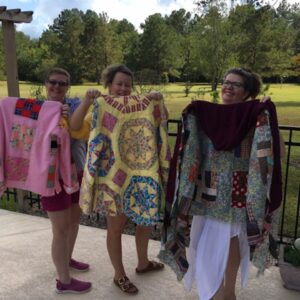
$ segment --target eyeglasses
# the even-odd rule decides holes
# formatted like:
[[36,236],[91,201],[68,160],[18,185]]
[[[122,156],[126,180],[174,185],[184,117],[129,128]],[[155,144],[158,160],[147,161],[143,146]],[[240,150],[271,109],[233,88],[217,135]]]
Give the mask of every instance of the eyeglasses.
[[223,81],[222,86],[226,88],[230,88],[232,87],[233,89],[237,89],[245,87],[244,86],[244,84],[240,82],[234,82],[226,80],[227,81]]
[[69,85],[69,83],[64,81],[51,80],[47,80],[48,83],[54,86],[57,85],[61,87],[65,87]]

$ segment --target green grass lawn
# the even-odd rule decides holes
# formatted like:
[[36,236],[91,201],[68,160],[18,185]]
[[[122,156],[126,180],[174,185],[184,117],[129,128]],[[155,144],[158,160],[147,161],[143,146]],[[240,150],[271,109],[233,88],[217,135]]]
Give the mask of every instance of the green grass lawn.
[[17,211],[18,207],[17,202],[14,201],[14,197],[13,197],[10,195],[8,195],[4,194],[0,200],[0,207],[1,209],[5,209],[11,211]]
[[[300,85],[294,84],[274,84],[270,86],[268,93],[271,97],[277,108],[279,123],[283,125],[300,126]],[[206,84],[198,84],[193,86],[188,97],[185,97],[184,91],[185,87],[184,84],[169,84],[164,86],[152,87],[161,91],[165,98],[166,105],[169,111],[170,117],[176,119],[180,118],[182,110],[193,100],[197,99],[200,100],[211,100],[210,90],[210,86]],[[87,84],[72,86],[69,93],[71,97],[83,97],[88,88],[100,88],[101,92],[105,92],[103,86],[90,83],[85,83]],[[39,87],[30,83],[20,82],[20,97],[34,97],[34,92]],[[3,97],[7,95],[6,81],[0,81],[0,97]],[[43,87],[43,93],[45,96],[45,91]]]
[[[277,108],[278,120],[280,125],[300,126],[300,85],[294,84],[271,84],[267,94],[271,97]],[[192,100],[206,100],[210,101],[212,98],[210,94],[210,86],[206,84],[198,84],[193,86],[188,97],[186,97],[184,92],[185,88],[184,84],[169,84],[164,86],[150,87],[162,92],[164,96],[166,105],[169,111],[170,119],[179,119],[182,111]],[[288,181],[287,204],[286,215],[284,223],[288,224],[285,228],[285,234],[293,234],[294,223],[296,212],[296,206],[299,186],[300,170],[300,147],[294,147],[291,153],[291,157]],[[101,86],[91,83],[87,83],[83,85],[72,86],[69,93],[70,97],[83,97],[87,89],[92,88],[99,88],[105,94],[105,89]],[[24,82],[20,82],[20,97],[34,97],[34,93],[39,86]],[[7,91],[6,82],[0,80],[0,97],[7,96]],[[293,142],[300,142],[300,132],[296,132],[293,137]],[[169,130],[176,133],[176,126],[171,125]],[[285,140],[288,140],[288,132],[282,131]],[[176,138],[170,137],[170,143],[173,147]],[[43,94],[45,95],[45,91],[42,85],[40,85]],[[285,162],[283,162],[283,174],[285,171]],[[3,204],[3,201],[0,201],[0,208]],[[9,208],[14,204],[8,203]],[[300,223],[298,232],[300,235]]]

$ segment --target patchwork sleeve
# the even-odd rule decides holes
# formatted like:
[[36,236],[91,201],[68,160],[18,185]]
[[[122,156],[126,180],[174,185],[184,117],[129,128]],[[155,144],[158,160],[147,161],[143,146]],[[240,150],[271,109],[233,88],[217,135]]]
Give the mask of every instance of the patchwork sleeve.
[[278,230],[277,215],[277,211],[273,211],[270,215],[266,209],[269,199],[269,195],[272,178],[272,172],[274,163],[273,156],[273,140],[270,126],[269,113],[266,111],[258,116],[252,146],[250,157],[248,179],[247,204],[247,214],[248,218],[247,225],[247,231],[251,254],[253,264],[258,268],[258,274],[262,273],[269,263],[269,251],[272,249],[271,246],[272,237],[276,236],[277,228]]
[[179,184],[179,199],[183,198],[187,198],[192,199],[194,194],[195,186],[199,167],[200,159],[200,150],[199,139],[197,130],[197,126],[196,117],[190,114],[189,114],[184,121],[184,136],[186,137],[186,141],[183,149],[182,150],[180,165]]
[[185,140],[184,151],[181,153],[182,157],[179,176],[179,192],[172,206],[170,215],[165,218],[162,231],[162,246],[158,256],[162,262],[166,263],[175,271],[178,281],[182,279],[188,268],[188,262],[186,256],[186,248],[189,244],[189,239],[190,235],[188,223],[188,213],[194,192],[196,176],[199,164],[198,154],[199,150],[196,121],[194,116],[188,116],[184,129]]
[[251,220],[251,216],[257,220],[262,220],[265,212],[266,199],[269,199],[270,186],[272,181],[273,159],[272,143],[273,143],[269,119],[269,113],[266,111],[259,115],[257,121],[253,139],[250,157],[249,166],[248,181],[247,204],[248,213]]

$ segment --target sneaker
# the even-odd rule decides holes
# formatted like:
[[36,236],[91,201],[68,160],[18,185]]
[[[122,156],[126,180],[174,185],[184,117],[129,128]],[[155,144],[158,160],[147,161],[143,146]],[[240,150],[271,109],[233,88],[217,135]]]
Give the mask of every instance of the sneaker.
[[57,280],[56,288],[56,292],[59,294],[70,293],[78,294],[85,293],[91,290],[92,285],[91,282],[86,282],[78,280],[74,278],[71,278],[71,282],[69,284],[65,284]]
[[71,258],[69,264],[69,266],[73,269],[81,272],[85,272],[89,270],[89,264],[77,261]]

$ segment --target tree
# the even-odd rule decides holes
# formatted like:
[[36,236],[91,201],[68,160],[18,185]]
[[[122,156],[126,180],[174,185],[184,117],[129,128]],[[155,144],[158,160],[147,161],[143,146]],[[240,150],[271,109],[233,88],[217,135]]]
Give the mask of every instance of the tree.
[[189,89],[193,86],[192,81],[196,82],[199,77],[195,72],[195,68],[193,64],[191,58],[193,50],[192,33],[194,29],[195,24],[197,23],[198,17],[196,14],[192,20],[191,13],[184,10],[185,9],[181,9],[177,11],[173,11],[169,16],[165,16],[166,24],[170,26],[175,30],[178,35],[178,41],[180,47],[178,53],[181,57],[182,62],[181,67],[177,70],[180,74],[179,80],[185,81],[188,88],[186,88],[186,95],[188,95]]
[[180,10],[175,10],[171,12],[170,16],[165,16],[166,24],[174,28],[177,33],[184,36],[185,35],[187,35],[190,30],[191,18],[191,13],[186,11],[185,9],[178,9]]
[[68,10],[66,9],[61,12],[54,22],[44,34],[48,38],[48,42],[49,41],[53,42],[49,46],[51,52],[56,54],[58,66],[62,67],[66,69],[70,72],[72,79],[72,83],[80,83],[82,79],[83,67],[82,61],[83,53],[83,49],[81,43],[81,37],[84,31],[84,24],[82,19],[83,15],[83,12],[76,9]]
[[[293,56],[291,60],[292,60],[292,68],[291,66],[292,75],[297,76],[300,80],[300,54],[296,54],[298,55]],[[298,81],[299,83],[299,79]]]
[[226,7],[226,3],[218,3],[218,5],[213,4],[207,8],[199,19],[193,34],[193,38],[192,40],[194,44],[193,49],[193,65],[196,66],[198,72],[206,77],[211,83],[212,91],[216,91],[218,83],[222,77],[225,71],[234,61],[234,54],[232,51],[232,43],[231,30],[227,18],[225,17]]
[[104,67],[102,59],[102,55],[101,51],[103,40],[102,31],[103,33],[102,27],[107,26],[107,22],[103,22],[103,19],[106,20],[106,15],[101,15],[99,16],[94,12],[88,9],[83,16],[84,29],[81,38],[81,42],[83,54],[83,70],[82,77],[87,80],[92,81],[96,81],[99,85],[100,81],[101,72]]
[[294,34],[292,29],[283,18],[278,17],[275,10],[268,6],[257,9],[251,5],[238,6],[230,12],[229,19],[230,25],[232,29],[232,35],[235,41],[233,50],[237,57],[239,64],[254,70],[264,76],[284,76],[286,71],[290,65],[290,58],[292,54],[292,42]]
[[121,45],[118,40],[118,36],[114,30],[114,26],[111,24],[109,19],[106,13],[101,13],[103,14],[99,14],[99,19],[100,23],[98,35],[98,39],[100,40],[101,45],[99,49],[97,49],[99,62],[101,66],[101,72],[108,65],[113,63],[122,62],[123,60],[123,55]]
[[32,39],[28,36],[21,32],[16,32],[16,49],[18,69],[18,75],[20,80],[35,82],[42,80],[41,79],[36,71],[40,68],[44,52],[44,48],[38,47],[38,40]]
[[180,37],[171,26],[168,26],[160,14],[155,14],[148,17],[142,27],[144,30],[141,36],[140,51],[140,56],[141,68],[155,70],[157,74],[157,78],[158,82],[167,80],[166,76],[169,74],[176,75],[177,69],[182,66],[182,59],[180,55],[180,46],[179,41]]
[[139,51],[139,47],[140,37],[133,24],[129,22],[125,19],[120,21],[116,20],[111,20],[110,23],[117,37],[118,43],[121,49],[123,56],[123,63],[128,66],[131,70],[135,71],[138,69],[139,63],[138,57]]
[[288,4],[286,0],[282,0],[282,1],[279,5],[276,11],[277,11],[278,18],[283,19],[286,21],[287,26],[292,27],[295,33],[295,34],[293,42],[294,54],[300,53],[300,3],[296,3],[292,5]]

